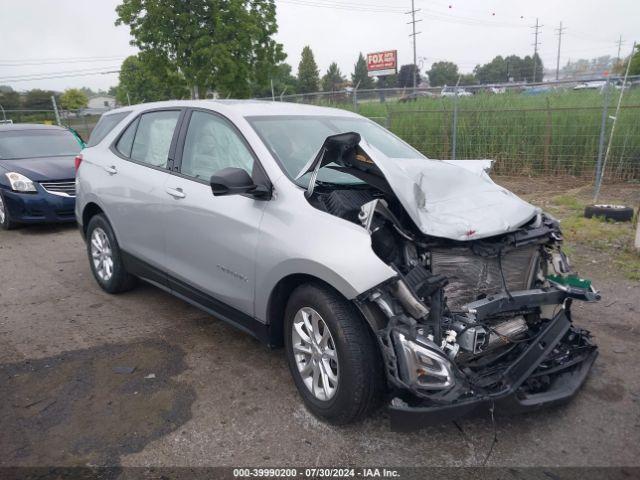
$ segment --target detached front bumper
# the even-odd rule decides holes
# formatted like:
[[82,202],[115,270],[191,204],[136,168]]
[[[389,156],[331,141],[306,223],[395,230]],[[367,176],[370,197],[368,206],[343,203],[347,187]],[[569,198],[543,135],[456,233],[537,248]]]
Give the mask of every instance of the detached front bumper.
[[[392,428],[403,431],[414,430],[421,427],[454,420],[463,416],[488,412],[492,407],[495,414],[510,414],[536,410],[547,406],[565,403],[574,397],[584,382],[598,354],[597,347],[590,343],[588,333],[575,328],[563,310],[547,324],[514,361],[500,372],[499,389],[494,389],[490,392],[477,392],[470,390],[452,402],[444,404],[435,404],[426,400],[417,400],[410,404],[399,399],[394,399],[389,406]],[[540,367],[558,347],[562,348],[569,338],[580,347],[568,350],[562,365],[547,369]],[[533,392],[523,386],[535,378],[544,378],[546,387]]]
[[37,192],[31,193],[20,193],[5,189],[2,190],[5,205],[9,214],[11,220],[20,223],[28,224],[35,223],[63,223],[75,221],[75,197],[66,197],[52,194],[47,192],[40,185],[36,185]]

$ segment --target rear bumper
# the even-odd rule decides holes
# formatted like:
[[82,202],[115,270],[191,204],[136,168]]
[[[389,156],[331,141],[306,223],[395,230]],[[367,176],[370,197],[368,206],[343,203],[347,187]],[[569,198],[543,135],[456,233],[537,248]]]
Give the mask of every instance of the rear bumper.
[[[554,318],[517,359],[502,372],[501,378],[502,387],[498,393],[480,393],[466,392],[464,398],[445,404],[434,405],[426,401],[409,404],[398,399],[394,399],[389,407],[392,428],[401,431],[411,431],[422,427],[451,421],[461,417],[487,413],[493,408],[494,414],[515,414],[537,410],[545,407],[566,403],[574,397],[584,383],[598,354],[597,348],[588,341],[588,333],[574,328],[563,311]],[[587,345],[567,355],[566,367],[557,368],[544,377],[548,382],[548,389],[531,394],[523,385],[528,380],[541,374],[540,366],[568,335],[576,336]]]
[[33,193],[19,193],[6,189],[2,189],[4,201],[11,220],[15,222],[27,224],[38,223],[63,223],[75,221],[75,197],[66,197],[50,194],[37,184],[37,192]]

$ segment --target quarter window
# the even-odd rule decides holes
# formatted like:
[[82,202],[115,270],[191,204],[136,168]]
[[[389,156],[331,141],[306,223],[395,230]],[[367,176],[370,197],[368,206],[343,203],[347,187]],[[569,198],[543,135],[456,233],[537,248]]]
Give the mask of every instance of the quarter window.
[[120,153],[128,158],[131,156],[131,152],[135,135],[139,121],[139,117],[129,125],[116,144],[116,148]]
[[[179,111],[159,111],[144,114],[140,117],[131,149],[130,159],[153,166],[162,167],[166,168],[169,151],[174,132],[180,113]],[[127,148],[128,137],[130,126],[118,143],[117,149],[119,149],[121,141],[123,150]]]
[[225,168],[232,167],[241,168],[252,174],[254,159],[249,149],[241,137],[227,121],[215,115],[194,110],[191,117],[185,141],[181,167],[181,173],[195,178],[208,180],[213,174]]
[[87,146],[88,148],[96,145],[100,142],[112,131],[114,127],[131,112],[130,111],[122,112],[102,115],[102,116],[91,133]]

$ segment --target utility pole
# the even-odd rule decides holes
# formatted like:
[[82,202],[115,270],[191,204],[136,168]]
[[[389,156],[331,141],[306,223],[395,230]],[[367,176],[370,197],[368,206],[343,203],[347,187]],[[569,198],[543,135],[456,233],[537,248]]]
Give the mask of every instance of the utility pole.
[[538,18],[536,18],[536,22],[535,26],[530,27],[535,29],[534,34],[534,42],[533,47],[534,45],[533,66],[533,75],[532,82],[535,83],[536,79],[537,62],[538,54],[537,56],[538,47],[540,43],[538,40],[539,33],[539,29],[544,26],[539,24]]
[[557,28],[558,42],[557,60],[556,71],[556,81],[559,80],[560,60],[561,46],[561,42],[563,31],[567,29],[562,27],[562,23],[561,21],[558,30]]
[[617,43],[618,45],[617,62],[618,64],[620,61],[620,59],[621,47],[624,42],[622,39],[622,38],[621,34]]
[[414,67],[413,74],[413,87],[415,91],[417,84],[418,69],[417,60],[417,54],[416,37],[422,32],[416,32],[416,23],[423,21],[420,19],[416,21],[416,13],[420,11],[420,9],[415,10],[415,0],[411,0],[411,11],[405,13],[408,15],[411,15],[412,20],[407,23],[412,25],[412,33],[409,37],[413,37],[413,63]]

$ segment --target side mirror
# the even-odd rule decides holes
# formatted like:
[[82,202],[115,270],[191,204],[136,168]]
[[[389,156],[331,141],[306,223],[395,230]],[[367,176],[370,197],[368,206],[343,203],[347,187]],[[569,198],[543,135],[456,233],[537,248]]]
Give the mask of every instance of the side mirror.
[[210,183],[212,192],[214,196],[222,196],[242,194],[249,194],[257,198],[263,198],[271,196],[268,188],[261,185],[256,185],[248,173],[243,168],[229,167],[216,172],[211,178]]

